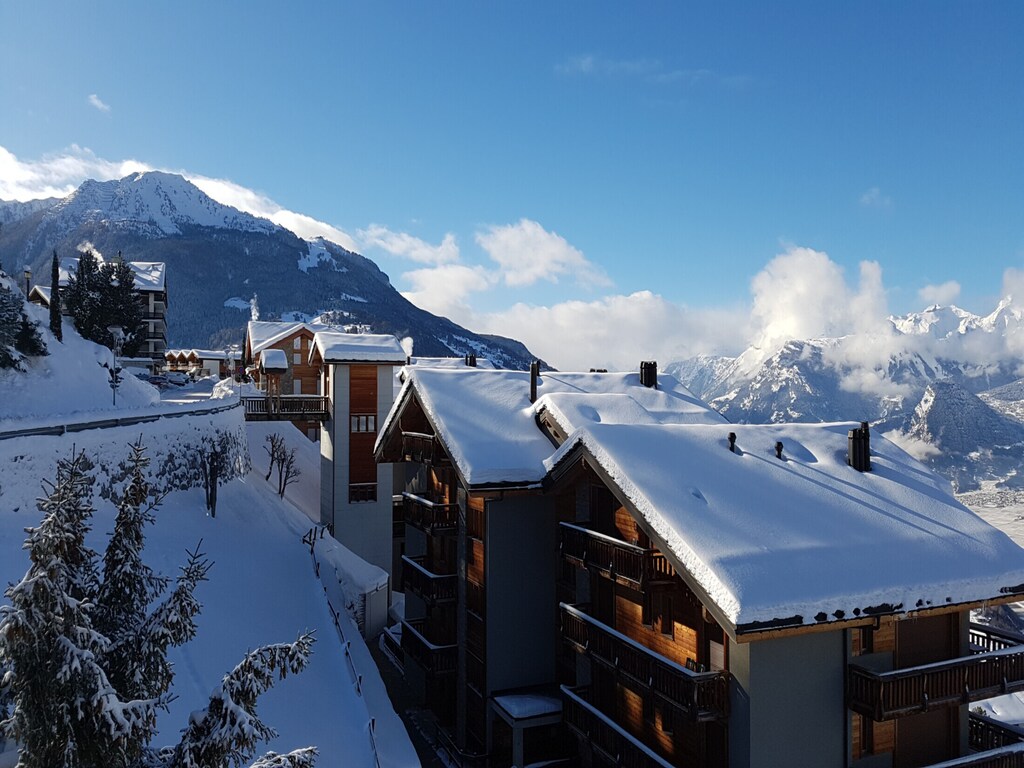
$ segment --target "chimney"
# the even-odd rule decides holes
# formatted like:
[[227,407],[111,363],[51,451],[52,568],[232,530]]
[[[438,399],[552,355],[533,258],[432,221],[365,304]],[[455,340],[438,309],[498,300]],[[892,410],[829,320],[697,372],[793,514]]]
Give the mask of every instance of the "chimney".
[[735,453],[736,449],[736,441],[737,437],[735,432],[728,433],[729,450]]
[[775,450],[777,458],[782,459],[783,457],[783,452],[784,446],[781,441],[777,441],[775,445]]
[[477,359],[475,353],[471,353],[466,355],[465,364],[470,367],[477,367]]
[[539,368],[539,361],[535,361],[531,362],[530,371],[530,402],[532,403],[536,401],[537,397],[537,386],[540,373]]
[[848,431],[848,453],[847,464],[860,472],[871,471],[870,456],[870,439],[868,422],[861,422],[861,427]]
[[642,385],[649,388],[657,388],[657,361],[641,361],[640,366],[640,380]]

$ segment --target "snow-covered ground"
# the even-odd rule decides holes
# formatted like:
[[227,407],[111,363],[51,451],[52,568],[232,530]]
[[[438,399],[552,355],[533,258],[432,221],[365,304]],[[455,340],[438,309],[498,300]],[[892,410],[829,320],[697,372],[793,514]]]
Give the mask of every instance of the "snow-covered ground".
[[[372,660],[353,623],[342,615],[342,630],[350,646],[346,657],[302,537],[313,522],[289,503],[283,503],[263,479],[267,467],[261,444],[262,425],[252,425],[253,473],[220,487],[216,518],[207,516],[202,489],[172,492],[157,512],[157,522],[148,532],[146,559],[156,570],[174,576],[186,553],[198,544],[214,563],[209,580],[197,592],[204,605],[195,641],[172,652],[177,698],[160,720],[157,744],[174,743],[190,712],[204,706],[211,690],[248,650],[265,643],[292,640],[303,631],[314,629],[317,639],[312,660],[305,672],[282,681],[261,699],[259,710],[264,720],[279,731],[279,737],[260,749],[282,751],[311,744],[320,747],[319,766],[417,766],[418,760],[402,722],[394,712]],[[132,427],[91,430],[61,437],[37,436],[0,441],[0,582],[19,580],[28,565],[21,548],[25,528],[39,521],[34,499],[40,495],[40,481],[52,476],[55,459],[69,454],[73,445],[96,457],[98,475],[125,458],[127,444],[141,436],[154,454],[217,429],[241,428],[241,408],[211,416],[168,419]],[[315,444],[292,443],[303,450],[304,484],[290,487],[286,498],[305,507],[317,462],[311,462]],[[98,497],[90,545],[101,550],[113,525],[114,508]],[[305,440],[290,424],[280,423],[275,430]]]

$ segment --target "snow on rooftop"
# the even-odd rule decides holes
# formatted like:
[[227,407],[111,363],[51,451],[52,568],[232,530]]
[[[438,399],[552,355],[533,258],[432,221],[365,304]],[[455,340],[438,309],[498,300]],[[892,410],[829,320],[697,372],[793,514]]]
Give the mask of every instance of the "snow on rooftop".
[[352,334],[331,330],[317,332],[314,337],[313,347],[311,351],[316,350],[325,362],[374,362],[404,364],[406,360],[406,354],[394,336],[378,334]]
[[281,371],[286,371],[288,368],[287,354],[282,350],[274,348],[269,348],[262,351],[260,364],[261,370],[272,372]]
[[247,335],[253,356],[265,348],[304,329],[313,334],[322,331],[337,331],[335,327],[328,325],[316,323],[271,321],[250,321],[247,326]]
[[[691,425],[591,423],[573,434],[546,464],[551,468],[582,443],[668,548],[666,554],[688,572],[735,626],[782,620],[814,624],[820,612],[830,620],[853,617],[886,604],[900,610],[990,599],[1024,582],[1024,550],[951,497],[948,485],[887,440],[872,434],[872,472],[859,472],[846,465],[847,432],[853,424],[735,425]],[[736,432],[738,452],[729,452],[727,434]],[[775,442],[784,443],[783,460],[776,458]]]
[[[453,368],[472,367],[467,365],[465,357],[416,357],[414,356],[409,358],[407,365],[414,366],[437,368]],[[493,369],[496,367],[489,359],[477,357],[475,367],[483,369]]]
[[406,368],[407,381],[381,432],[382,436],[413,388],[453,460],[469,485],[508,483],[528,485],[539,483],[546,473],[544,462],[556,449],[536,424],[536,413],[546,408],[556,413],[567,434],[585,423],[622,420],[643,411],[644,418],[660,423],[724,423],[724,419],[670,376],[662,375],[657,390],[641,385],[638,373],[569,373],[547,372],[538,378],[538,403],[529,403],[530,376],[529,372],[472,368],[430,368],[413,366]]

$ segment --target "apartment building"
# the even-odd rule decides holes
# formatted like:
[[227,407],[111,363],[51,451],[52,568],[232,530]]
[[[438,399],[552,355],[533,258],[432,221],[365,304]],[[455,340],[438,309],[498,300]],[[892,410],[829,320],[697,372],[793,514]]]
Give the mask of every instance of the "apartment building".
[[946,484],[896,447],[857,424],[733,426],[648,362],[635,374],[586,374],[411,368],[374,448],[378,462],[402,462],[415,469],[402,502],[406,518],[404,655],[407,679],[437,716],[464,761],[486,756],[492,765],[520,765],[564,756],[560,729],[575,737],[571,753],[587,766],[929,766],[976,753],[969,765],[1007,765],[1004,753],[978,751],[1015,737],[987,732],[968,710],[971,702],[1024,687],[1024,652],[1017,637],[970,624],[969,610],[1024,597],[1024,550],[951,498]]

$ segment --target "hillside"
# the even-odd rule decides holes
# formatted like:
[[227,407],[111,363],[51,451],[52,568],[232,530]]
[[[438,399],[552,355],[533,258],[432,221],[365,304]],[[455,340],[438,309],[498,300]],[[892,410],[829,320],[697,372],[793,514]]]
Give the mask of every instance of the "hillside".
[[168,278],[168,344],[172,347],[219,348],[227,343],[241,341],[249,314],[247,300],[257,293],[263,319],[306,319],[330,310],[377,332],[413,337],[415,354],[429,356],[476,354],[504,367],[526,368],[534,356],[518,341],[478,334],[414,306],[396,291],[387,277],[372,261],[321,238],[308,241],[273,223],[216,202],[181,176],[151,171],[108,182],[87,181],[65,199],[27,204],[0,202],[0,221],[7,221],[0,233],[0,262],[31,266],[37,276],[48,275],[52,250],[69,257],[87,244],[108,257],[120,251],[129,260],[166,262]]

